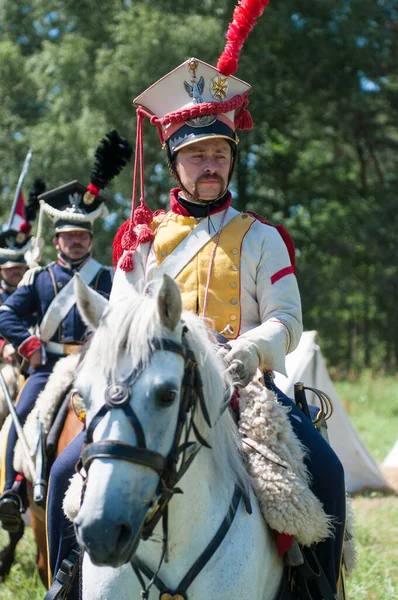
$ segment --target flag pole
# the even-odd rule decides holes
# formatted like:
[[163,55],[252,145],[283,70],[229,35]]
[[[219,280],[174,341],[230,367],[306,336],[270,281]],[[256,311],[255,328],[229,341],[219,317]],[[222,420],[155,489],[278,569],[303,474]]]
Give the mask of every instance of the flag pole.
[[21,174],[20,174],[16,190],[14,197],[9,219],[7,226],[7,229],[10,229],[14,216],[17,206],[19,197],[24,180],[29,167],[29,165],[32,155],[32,151],[33,150],[29,149],[22,168]]

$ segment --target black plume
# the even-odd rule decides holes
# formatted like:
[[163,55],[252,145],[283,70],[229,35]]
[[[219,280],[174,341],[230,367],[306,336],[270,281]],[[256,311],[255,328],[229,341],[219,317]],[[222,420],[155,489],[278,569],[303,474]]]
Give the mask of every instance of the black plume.
[[95,153],[95,164],[91,174],[91,183],[102,190],[114,177],[120,173],[130,159],[132,154],[132,149],[128,141],[124,138],[120,136],[116,130],[112,130],[106,134],[106,137],[102,139]]
[[34,181],[33,186],[29,194],[28,202],[25,208],[25,217],[26,221],[31,223],[35,220],[39,206],[38,198],[46,189],[46,185],[44,179],[40,178],[36,178]]

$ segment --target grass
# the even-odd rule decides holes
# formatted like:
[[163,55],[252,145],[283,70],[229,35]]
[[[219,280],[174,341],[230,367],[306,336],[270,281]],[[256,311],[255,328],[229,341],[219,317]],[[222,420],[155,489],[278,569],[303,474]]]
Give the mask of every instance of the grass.
[[[38,572],[35,567],[36,553],[36,547],[33,539],[33,535],[30,528],[26,528],[24,537],[19,543],[17,547],[16,560],[7,579],[5,584],[0,584],[0,600],[43,600],[45,593],[45,589],[40,580]],[[3,547],[8,541],[8,535],[0,529],[0,547]]]
[[[347,582],[348,596],[349,600],[395,600],[398,596],[398,496],[372,493],[354,498],[355,525],[358,555],[357,567],[351,579]],[[366,370],[357,379],[345,380],[335,384],[338,393],[353,423],[366,447],[378,463],[382,462],[398,437],[398,379],[391,376],[382,376],[376,377]]]
[[349,600],[392,600],[398,598],[398,499],[394,496],[382,496],[378,494],[372,494],[367,497],[356,497],[354,503],[358,557],[358,565],[351,578],[347,583],[348,595]]
[[[398,596],[398,500],[397,496],[372,493],[368,495],[354,497],[358,562],[357,567],[351,579],[347,582],[348,600],[395,600]],[[336,384],[337,391],[346,408],[353,423],[369,451],[378,462],[383,461],[398,436],[398,380],[392,377],[374,377],[368,372],[363,372],[359,378],[341,381]],[[45,592],[37,572],[34,568],[35,550],[31,531],[29,529],[17,549],[17,560],[5,584],[0,585],[0,600],[42,600]],[[0,547],[7,538],[0,529]]]
[[352,422],[375,460],[380,463],[383,461],[398,437],[398,378],[391,376],[381,376],[375,377],[370,371],[364,371],[357,379],[340,381],[335,384],[336,389],[349,415]]

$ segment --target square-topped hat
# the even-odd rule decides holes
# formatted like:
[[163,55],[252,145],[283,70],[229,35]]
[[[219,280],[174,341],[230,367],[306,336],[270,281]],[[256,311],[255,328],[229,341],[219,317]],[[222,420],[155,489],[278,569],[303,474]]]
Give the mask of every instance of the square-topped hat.
[[218,69],[196,58],[190,58],[151,86],[134,100],[134,104],[141,106],[158,119],[164,141],[168,146],[171,154],[184,147],[201,139],[206,139],[210,137],[221,137],[237,143],[236,128],[243,125],[241,117],[247,102],[247,96],[251,89],[249,84],[235,77],[222,75]]

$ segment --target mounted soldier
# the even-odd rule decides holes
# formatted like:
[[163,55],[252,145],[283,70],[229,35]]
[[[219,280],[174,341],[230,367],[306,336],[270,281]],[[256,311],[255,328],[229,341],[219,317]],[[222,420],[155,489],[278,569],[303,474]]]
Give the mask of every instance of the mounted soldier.
[[[28,267],[26,258],[30,255],[32,238],[30,234],[33,223],[37,215],[38,203],[38,196],[45,191],[45,184],[43,179],[39,178],[35,180],[29,195],[28,203],[25,205],[21,189],[25,169],[26,161],[16,191],[17,200],[12,209],[8,223],[0,234],[0,304],[4,304],[16,289]],[[3,361],[15,365],[18,360],[16,352],[11,344],[5,344],[5,340],[0,340],[0,347]],[[25,320],[28,327],[34,323],[34,318],[32,314]]]
[[[27,271],[14,294],[0,307],[0,334],[15,347],[22,358],[28,361],[30,375],[18,399],[16,410],[19,424],[23,424],[34,405],[38,395],[43,389],[55,365],[62,357],[78,352],[86,336],[86,328],[80,317],[76,306],[73,288],[74,273],[79,273],[84,282],[108,299],[112,283],[112,269],[102,265],[94,259],[91,253],[94,220],[108,215],[104,197],[99,193],[125,165],[131,154],[131,149],[127,141],[119,136],[116,131],[111,131],[101,142],[96,151],[96,160],[89,186],[73,181],[39,196],[41,214],[39,220],[39,228],[33,252],[33,260],[39,260],[42,241],[40,232],[43,212],[54,222],[54,246],[58,252],[57,260],[44,267],[38,267]],[[23,482],[13,468],[14,449],[17,441],[17,429],[14,422],[9,431],[1,475],[3,492],[0,498],[0,519],[5,530],[15,531],[20,527],[21,514],[26,506],[22,488]],[[27,328],[24,319],[36,313],[36,331],[32,334]]]
[[[343,468],[334,452],[292,400],[274,387],[272,371],[285,372],[285,355],[296,348],[302,332],[301,302],[296,279],[293,241],[283,227],[275,227],[266,220],[250,212],[240,213],[232,207],[232,196],[228,188],[237,158],[238,137],[236,129],[251,129],[252,121],[247,109],[250,85],[234,77],[239,51],[252,23],[247,15],[240,16],[246,26],[240,27],[239,12],[245,9],[238,6],[235,12],[234,31],[227,34],[227,48],[215,68],[193,57],[163,77],[136,98],[137,120],[136,172],[144,172],[142,129],[145,116],[157,127],[162,147],[166,154],[168,165],[179,186],[170,191],[170,210],[153,213],[145,203],[143,180],[141,183],[141,204],[135,207],[136,190],[134,181],[131,217],[120,229],[114,241],[116,273],[110,301],[120,301],[132,287],[142,290],[153,280],[167,273],[180,285],[183,308],[207,318],[224,344],[220,351],[237,387],[245,387],[260,369],[264,373],[265,385],[276,392],[279,402],[288,408],[291,424],[296,435],[307,450],[305,463],[312,477],[311,490],[322,503],[325,513],[334,519],[334,534],[316,547],[316,556],[322,567],[321,592],[315,577],[309,584],[307,597],[302,587],[299,598],[334,598],[341,588],[340,572],[345,521],[345,489]],[[59,496],[49,497],[48,514],[50,530],[50,557],[52,572],[56,574],[74,541],[65,537],[66,527],[55,530],[62,517],[62,498],[81,451],[83,435],[79,435],[54,464],[50,479]],[[284,531],[280,531],[280,553],[284,553]],[[60,586],[66,580],[63,575],[55,584]]]

